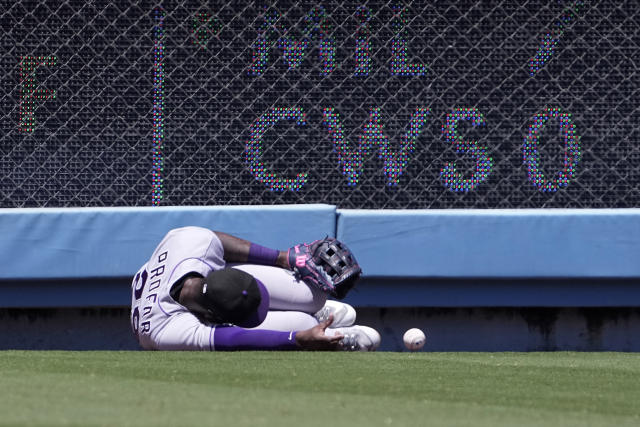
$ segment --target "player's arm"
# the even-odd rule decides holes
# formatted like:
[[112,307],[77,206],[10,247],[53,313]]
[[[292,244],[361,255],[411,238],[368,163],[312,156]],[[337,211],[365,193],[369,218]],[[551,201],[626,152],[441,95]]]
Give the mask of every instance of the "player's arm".
[[261,350],[307,350],[320,351],[337,350],[343,336],[339,334],[329,336],[325,334],[325,330],[331,323],[334,318],[330,318],[310,329],[296,332],[285,332],[255,329],[245,329],[234,326],[217,326],[214,333],[214,346],[216,351]]
[[339,334],[332,336],[325,335],[325,331],[333,319],[322,322],[308,330],[287,332],[255,329],[244,329],[236,326],[226,325],[212,325],[204,323],[193,314],[188,315],[172,316],[159,333],[152,335],[154,349],[172,351],[178,350],[185,351],[227,351],[250,350],[336,350],[343,336]]
[[299,278],[308,284],[316,287],[339,299],[343,299],[361,276],[362,271],[353,254],[344,243],[330,237],[315,241],[310,244],[303,243],[295,246],[286,251],[280,251],[264,247],[237,237],[221,232],[215,232],[221,242],[224,252],[223,257],[226,262],[246,262],[254,264],[271,265],[294,271]]
[[254,264],[270,265],[277,266],[282,268],[289,269],[288,256],[288,252],[264,247],[254,243],[223,232],[215,231],[215,233],[219,239],[222,245],[224,253],[224,261],[234,263],[241,263],[248,262]]

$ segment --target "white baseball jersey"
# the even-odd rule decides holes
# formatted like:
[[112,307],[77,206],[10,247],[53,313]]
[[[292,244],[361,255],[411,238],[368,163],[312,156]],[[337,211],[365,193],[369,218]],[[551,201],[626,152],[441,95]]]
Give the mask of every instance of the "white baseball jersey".
[[146,349],[165,350],[215,350],[213,341],[215,325],[207,325],[202,322],[186,308],[174,300],[170,295],[171,286],[188,273],[195,272],[205,277],[212,271],[225,268],[222,243],[213,231],[198,227],[185,227],[172,230],[166,235],[155,250],[147,263],[143,265],[134,278],[132,284],[131,324],[134,332],[142,347]]

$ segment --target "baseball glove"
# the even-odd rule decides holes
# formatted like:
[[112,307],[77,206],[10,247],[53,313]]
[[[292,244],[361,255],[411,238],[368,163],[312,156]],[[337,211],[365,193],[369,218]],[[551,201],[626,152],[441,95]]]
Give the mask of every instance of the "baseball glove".
[[311,285],[315,286],[338,299],[343,299],[359,278],[361,274],[361,269],[354,256],[345,244],[334,238],[328,237],[308,244],[299,244],[288,250],[288,260],[290,268],[295,272],[298,278]]

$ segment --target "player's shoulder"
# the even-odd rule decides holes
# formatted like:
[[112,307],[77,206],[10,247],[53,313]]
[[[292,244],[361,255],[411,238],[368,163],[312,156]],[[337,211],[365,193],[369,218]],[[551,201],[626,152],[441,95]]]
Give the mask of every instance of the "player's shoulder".
[[185,227],[174,228],[167,233],[171,235],[180,234],[195,234],[210,235],[215,234],[213,231],[207,228],[196,226],[183,226]]
[[183,257],[185,253],[197,253],[199,257],[211,251],[219,251],[221,247],[219,240],[215,232],[209,229],[197,226],[187,226],[176,228],[169,231],[165,237],[163,246],[173,248],[172,254]]
[[216,237],[215,233],[211,230],[203,227],[195,226],[185,226],[183,227],[175,228],[169,231],[165,236],[165,240],[174,241],[178,240],[181,241],[193,241],[191,242],[207,240],[208,241]]

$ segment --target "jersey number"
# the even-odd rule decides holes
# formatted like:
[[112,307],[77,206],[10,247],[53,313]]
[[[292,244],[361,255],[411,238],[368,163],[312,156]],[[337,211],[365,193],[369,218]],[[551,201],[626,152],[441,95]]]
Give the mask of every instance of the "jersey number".
[[[133,283],[134,297],[136,301],[140,299],[145,285],[146,285],[148,274],[146,270],[144,270],[136,275]],[[138,336],[139,326],[139,318],[140,318],[138,305],[136,306],[133,312],[132,317],[132,328],[135,335]]]

